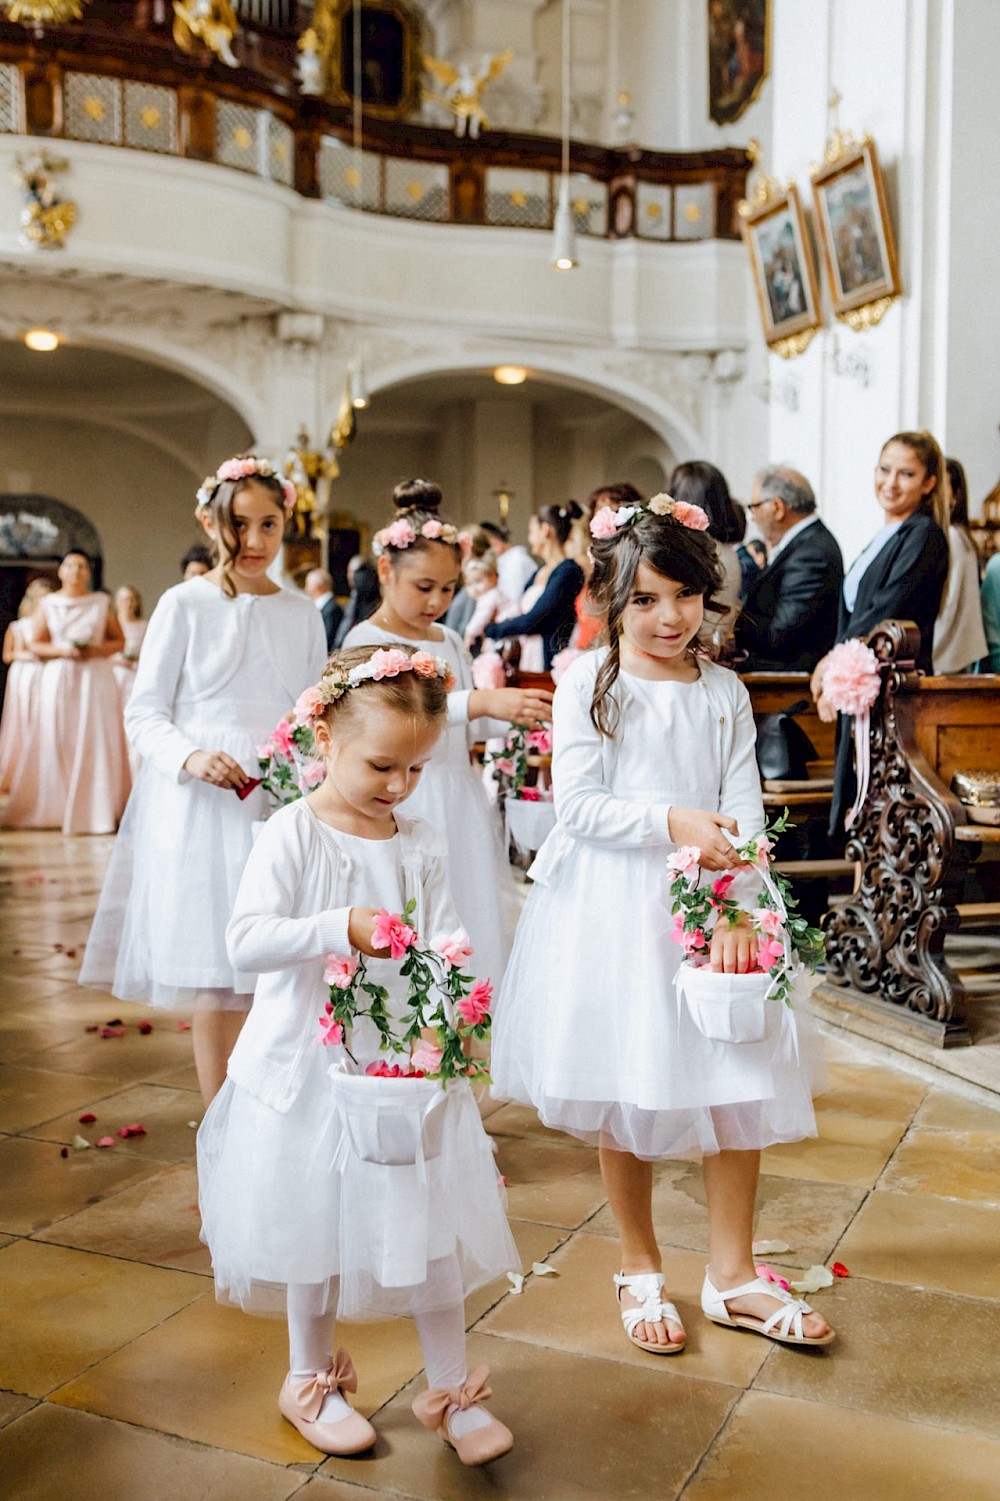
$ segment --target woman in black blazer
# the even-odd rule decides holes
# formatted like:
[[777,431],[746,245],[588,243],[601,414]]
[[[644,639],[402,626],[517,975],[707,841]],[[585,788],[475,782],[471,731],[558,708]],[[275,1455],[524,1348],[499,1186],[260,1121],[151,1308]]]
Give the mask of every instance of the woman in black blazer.
[[[930,674],[933,632],[947,578],[949,558],[944,507],[943,460],[940,448],[929,432],[902,432],[889,439],[883,448],[875,472],[875,495],[883,514],[883,525],[846,574],[840,600],[837,642],[865,636],[884,619],[913,619],[921,632],[917,668]],[[838,724],[834,793],[830,825],[831,837],[842,836],[845,813],[853,798],[855,785],[849,719],[842,715]],[[822,694],[826,657],[813,670],[812,689],[820,718],[830,722],[837,716]]]
[[544,671],[550,671],[554,655],[567,646],[576,623],[575,602],[584,584],[584,575],[578,563],[565,555],[574,520],[581,519],[583,512],[574,500],[563,506],[545,506],[536,512],[529,523],[528,541],[531,552],[543,560],[541,566],[528,582],[527,589],[544,584],[540,595],[524,613],[486,626],[484,634],[490,639],[499,640],[517,636],[537,636],[541,638]]

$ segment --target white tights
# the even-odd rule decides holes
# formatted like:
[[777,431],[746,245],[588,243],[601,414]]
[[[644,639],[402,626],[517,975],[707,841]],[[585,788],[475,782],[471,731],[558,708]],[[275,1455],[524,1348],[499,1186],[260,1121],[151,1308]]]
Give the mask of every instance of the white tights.
[[[331,1363],[339,1279],[331,1279],[326,1298],[323,1284],[293,1284],[288,1286],[287,1301],[290,1357],[289,1364],[292,1377],[301,1378],[329,1369]],[[459,1302],[442,1310],[414,1315],[429,1387],[458,1388],[467,1378],[463,1303]],[[481,1408],[473,1407],[464,1412],[453,1408],[449,1415],[450,1430],[459,1438],[489,1423],[489,1416]],[[336,1422],[348,1416],[351,1408],[338,1391],[325,1397],[318,1421]]]

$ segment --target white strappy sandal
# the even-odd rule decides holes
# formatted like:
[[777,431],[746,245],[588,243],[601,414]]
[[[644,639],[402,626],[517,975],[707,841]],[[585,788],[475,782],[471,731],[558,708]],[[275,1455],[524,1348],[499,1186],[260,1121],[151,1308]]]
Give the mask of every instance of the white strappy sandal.
[[[778,1284],[767,1282],[759,1278],[738,1287],[722,1292],[715,1288],[706,1271],[701,1297],[702,1310],[711,1321],[721,1325],[746,1329],[781,1343],[804,1346],[826,1346],[837,1337],[832,1329],[822,1336],[812,1337],[803,1334],[803,1316],[815,1312],[805,1300],[795,1298]],[[727,1300],[756,1294],[764,1294],[778,1301],[779,1307],[773,1314],[766,1318],[740,1313],[730,1313],[726,1306]]]
[[662,1354],[678,1353],[685,1348],[685,1342],[656,1343],[639,1339],[633,1332],[639,1323],[672,1322],[681,1326],[682,1322],[674,1304],[661,1299],[664,1279],[662,1273],[640,1273],[631,1275],[615,1274],[613,1280],[618,1289],[619,1304],[621,1288],[625,1288],[642,1305],[635,1308],[620,1308],[622,1322],[628,1339],[639,1348],[651,1353]]

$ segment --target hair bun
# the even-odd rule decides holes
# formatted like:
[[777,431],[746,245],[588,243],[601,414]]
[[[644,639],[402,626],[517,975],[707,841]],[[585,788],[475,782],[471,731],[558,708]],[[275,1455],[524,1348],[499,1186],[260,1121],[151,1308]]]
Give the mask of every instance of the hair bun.
[[582,518],[584,513],[579,504],[574,500],[570,500],[567,507],[565,509],[565,513],[574,521]]
[[413,510],[418,510],[429,513],[435,513],[441,505],[443,498],[441,488],[432,481],[422,478],[415,478],[400,483],[394,488],[393,499],[396,510],[402,513]]

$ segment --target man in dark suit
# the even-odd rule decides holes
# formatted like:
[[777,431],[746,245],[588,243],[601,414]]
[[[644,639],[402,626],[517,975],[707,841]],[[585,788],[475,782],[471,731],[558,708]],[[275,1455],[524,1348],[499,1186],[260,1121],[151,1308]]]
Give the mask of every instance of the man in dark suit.
[[312,569],[305,579],[305,591],[320,611],[325,631],[328,652],[332,651],[337,630],[342,618],[343,612],[334,595],[332,575],[325,569]]
[[816,513],[816,500],[810,485],[803,475],[786,466],[769,466],[755,478],[749,509],[770,551],[767,566],[751,579],[743,607],[735,625],[736,642],[749,653],[747,671],[811,671],[834,643],[844,571],[840,546]]

